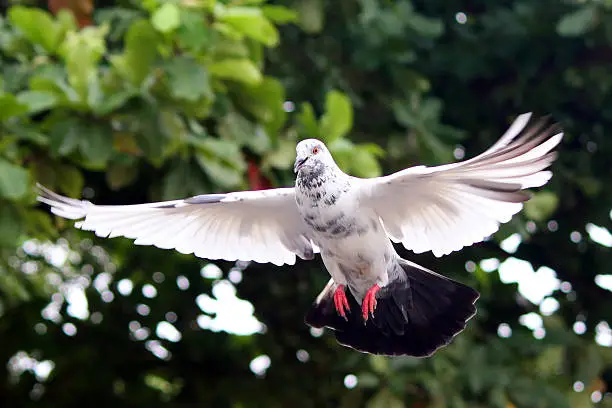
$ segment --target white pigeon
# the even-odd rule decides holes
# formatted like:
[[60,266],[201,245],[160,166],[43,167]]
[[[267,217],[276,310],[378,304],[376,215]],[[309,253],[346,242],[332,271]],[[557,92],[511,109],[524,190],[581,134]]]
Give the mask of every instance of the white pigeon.
[[387,355],[429,356],[463,330],[476,311],[477,291],[402,258],[395,252],[392,240],[417,253],[431,251],[438,257],[481,241],[497,231],[500,223],[508,222],[530,196],[522,190],[543,185],[553,176],[546,168],[555,160],[554,149],[564,136],[557,126],[547,126],[544,119],[530,125],[530,113],[517,118],[501,139],[485,152],[469,160],[435,167],[415,166],[381,178],[361,179],[345,174],[336,164],[324,143],[314,139],[303,140],[296,147],[295,171],[297,175],[295,187],[194,196],[186,199],[138,205],[102,206],[61,196],[41,186],[38,200],[51,206],[53,214],[79,221],[74,225],[102,237],[128,237],[140,245],[152,245],[203,258],[293,264],[297,258],[312,259],[319,251],[331,278],[306,315],[306,324],[333,329],[339,343],[363,352]]

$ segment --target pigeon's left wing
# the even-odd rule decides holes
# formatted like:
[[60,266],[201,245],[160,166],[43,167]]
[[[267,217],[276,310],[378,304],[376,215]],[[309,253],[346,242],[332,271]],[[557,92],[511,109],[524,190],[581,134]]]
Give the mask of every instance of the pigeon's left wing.
[[530,197],[522,189],[543,186],[553,174],[546,170],[556,157],[552,151],[560,142],[563,135],[557,126],[547,126],[544,119],[529,125],[530,113],[519,116],[500,140],[485,152],[469,160],[435,167],[417,166],[383,177],[358,181],[360,203],[373,209],[380,218],[389,237],[417,253],[431,251],[439,257],[480,241],[497,231],[500,223],[508,222],[512,216],[521,210],[522,203]]
[[296,255],[309,260],[318,250],[312,243],[308,235],[308,229],[299,215],[295,201],[294,188],[283,188],[267,190],[201,195],[186,199],[146,204],[109,206],[95,205],[88,201],[63,197],[39,185],[40,192],[38,200],[51,206],[53,213],[65,218],[77,220],[84,219],[74,224],[77,228],[93,231],[100,237],[112,237],[123,236],[135,240],[135,244],[155,246],[166,249],[174,248],[182,253],[193,253],[200,258],[268,262],[278,265],[295,263]]

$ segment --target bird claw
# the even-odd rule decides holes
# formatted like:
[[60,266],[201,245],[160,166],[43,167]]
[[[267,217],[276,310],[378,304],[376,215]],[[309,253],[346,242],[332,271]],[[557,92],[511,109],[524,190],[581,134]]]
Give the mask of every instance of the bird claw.
[[380,289],[380,286],[377,284],[375,284],[367,291],[362,303],[362,310],[364,322],[368,322],[367,321],[370,315],[374,316],[374,311],[377,305],[376,294]]
[[346,316],[346,311],[350,311],[348,300],[346,296],[345,289],[345,285],[338,285],[335,291],[333,296],[334,304],[336,310],[340,316],[347,320],[348,320]]

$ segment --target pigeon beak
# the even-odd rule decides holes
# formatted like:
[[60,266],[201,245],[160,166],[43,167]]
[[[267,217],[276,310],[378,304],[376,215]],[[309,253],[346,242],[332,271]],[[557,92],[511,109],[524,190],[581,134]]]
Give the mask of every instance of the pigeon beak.
[[304,157],[297,156],[294,165],[294,173],[297,173],[302,166],[306,161],[308,158],[308,156]]

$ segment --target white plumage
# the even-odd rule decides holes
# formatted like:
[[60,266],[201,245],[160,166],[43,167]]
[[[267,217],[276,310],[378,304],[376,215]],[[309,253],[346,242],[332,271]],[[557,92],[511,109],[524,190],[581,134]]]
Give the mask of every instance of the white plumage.
[[[480,241],[498,230],[500,223],[508,222],[528,198],[525,189],[544,185],[553,174],[546,170],[556,157],[552,150],[561,142],[562,134],[556,127],[545,127],[543,120],[530,126],[530,113],[518,117],[504,135],[487,151],[469,160],[435,167],[415,166],[384,177],[361,179],[349,176],[339,169],[325,145],[316,139],[303,140],[296,148],[296,187],[195,196],[187,199],[128,206],[102,206],[61,196],[41,186],[38,200],[51,206],[53,214],[79,221],[74,225],[102,237],[128,237],[140,245],[150,245],[192,254],[202,258],[294,264],[297,256],[310,260],[318,251],[332,278],[305,317],[309,326],[333,328],[338,342],[361,351],[382,354],[426,356],[450,342],[476,312],[477,291],[403,259],[396,252],[389,239],[417,253],[429,251],[439,257]],[[351,313],[355,303],[361,307],[361,314]],[[352,303],[346,295],[347,290],[352,294]]]
[[[518,117],[500,140],[483,153],[466,161],[434,167],[415,166],[384,177],[369,179],[351,178],[351,194],[361,207],[373,209],[379,216],[389,237],[417,253],[431,251],[438,257],[478,242],[497,231],[499,224],[507,222],[522,209],[523,196],[518,190],[545,185],[552,173],[545,170],[555,158],[551,152],[562,139],[561,131],[549,137],[539,126],[517,138],[529,123],[530,113]],[[123,236],[132,239],[139,245],[153,245],[210,259],[249,260],[277,264],[294,264],[296,256],[318,251],[309,228],[302,220],[296,206],[294,187],[204,196],[200,201],[192,199],[123,206],[98,206],[88,201],[65,198],[41,187],[40,201],[50,205],[54,214],[73,220],[84,219],[74,224],[77,228],[93,231],[100,237]]]
[[560,131],[551,136],[540,126],[536,126],[521,137],[516,138],[529,122],[530,114],[520,115],[498,142],[485,152],[471,159],[457,163],[429,168],[424,166],[414,167],[383,177],[366,180],[361,186],[362,205],[374,208],[384,224],[390,238],[417,253],[431,251],[439,257],[481,241],[498,230],[499,224],[507,222],[522,209],[522,203],[526,198],[520,190],[544,185],[553,174],[545,170],[555,158],[555,154],[550,152],[560,143],[563,135]]
[[[194,253],[198,257],[210,259],[241,260],[250,260],[263,263],[270,262],[276,265],[294,264],[298,249],[312,247],[310,241],[306,238],[307,228],[300,218],[295,205],[295,195],[293,187],[270,190],[238,192],[220,195],[207,195],[185,200],[178,200],[146,204],[119,206],[105,206],[95,205],[88,201],[68,198],[56,194],[40,186],[41,194],[38,201],[51,205],[53,214],[73,220],[84,219],[74,224],[78,228],[94,232],[101,237],[114,237],[123,236],[135,240],[136,245],[152,245],[166,249],[173,248],[184,254]],[[198,199],[207,204],[198,204]]]

